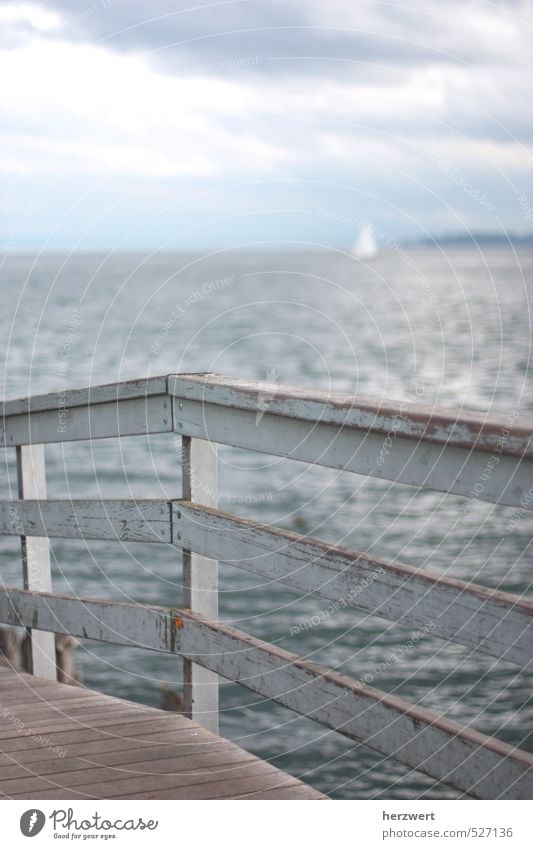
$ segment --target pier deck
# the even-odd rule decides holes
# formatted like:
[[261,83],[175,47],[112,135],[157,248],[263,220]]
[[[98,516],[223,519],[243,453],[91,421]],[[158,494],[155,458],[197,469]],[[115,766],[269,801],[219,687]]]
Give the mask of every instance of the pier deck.
[[0,798],[39,799],[325,799],[321,793],[181,715],[111,697],[80,687],[66,685],[0,667]]

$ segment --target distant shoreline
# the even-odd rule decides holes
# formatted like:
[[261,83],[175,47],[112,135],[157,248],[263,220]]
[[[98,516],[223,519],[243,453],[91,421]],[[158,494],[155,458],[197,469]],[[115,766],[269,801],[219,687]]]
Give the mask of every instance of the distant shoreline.
[[[321,253],[325,251],[334,251],[351,254],[353,247],[344,245],[319,245],[308,242],[295,243],[291,241],[284,244],[281,242],[260,244],[241,245],[235,248],[224,246],[195,246],[158,249],[151,246],[131,248],[124,247],[119,250],[109,246],[93,247],[80,247],[73,251],[71,247],[50,247],[45,250],[39,247],[22,247],[18,249],[3,249],[0,243],[0,258],[5,259],[9,257],[61,256],[100,255],[114,256],[127,254],[143,256],[150,255],[157,256],[174,254],[178,255],[203,256],[229,253],[246,255],[253,253],[285,253],[292,254],[308,252]],[[510,234],[472,233],[470,234],[456,234],[392,240],[396,248],[418,249],[459,248],[468,249],[491,248],[533,248],[533,234]],[[378,240],[377,245],[379,255],[388,251],[391,245]]]
[[410,247],[477,247],[481,246],[486,247],[533,247],[533,234],[521,234],[511,233],[507,234],[493,233],[474,233],[468,234],[453,234],[441,236],[427,237],[422,239],[410,240],[403,243]]

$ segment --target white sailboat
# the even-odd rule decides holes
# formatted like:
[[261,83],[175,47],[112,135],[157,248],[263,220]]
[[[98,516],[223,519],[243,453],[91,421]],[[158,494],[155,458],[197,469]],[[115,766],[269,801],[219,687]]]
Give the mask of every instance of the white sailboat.
[[360,228],[356,241],[352,250],[352,254],[358,259],[367,260],[372,259],[378,255],[378,247],[372,227],[369,223],[365,223]]

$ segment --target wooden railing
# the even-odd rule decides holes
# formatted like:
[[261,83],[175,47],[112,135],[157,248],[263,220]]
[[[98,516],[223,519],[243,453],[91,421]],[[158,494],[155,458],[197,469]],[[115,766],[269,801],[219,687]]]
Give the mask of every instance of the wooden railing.
[[[184,660],[185,711],[215,732],[218,727],[218,675],[238,683],[377,751],[478,798],[531,798],[533,793],[533,756],[363,683],[317,665],[218,621],[218,560],[226,561],[275,582],[418,629],[432,621],[431,635],[524,667],[531,663],[533,640],[533,602],[469,582],[443,577],[237,517],[217,510],[216,444],[224,444],[278,456],[529,510],[533,509],[533,422],[512,415],[499,418],[321,392],[202,374],[178,374],[5,402],[3,406],[3,444],[17,450],[19,499],[0,502],[0,533],[21,536],[24,589],[5,588],[0,591],[0,622],[30,629],[34,674],[55,677],[54,632],[180,655]],[[43,447],[44,443],[177,432],[183,439],[183,499],[174,500],[46,500]],[[52,592],[48,542],[49,537],[115,540],[171,545],[183,551],[183,610],[58,595]]]

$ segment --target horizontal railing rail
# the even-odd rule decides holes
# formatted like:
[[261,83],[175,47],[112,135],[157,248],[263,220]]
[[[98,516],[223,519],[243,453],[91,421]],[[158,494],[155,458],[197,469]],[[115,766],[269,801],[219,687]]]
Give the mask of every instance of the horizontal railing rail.
[[414,405],[308,392],[266,383],[242,382],[214,376],[187,375],[169,377],[169,392],[174,398],[174,431],[183,435],[382,479],[513,506],[528,505],[523,509],[533,509],[533,499],[526,499],[533,477],[533,422],[516,417],[488,419],[470,414],[458,416]]
[[533,663],[533,602],[471,582],[440,576],[427,571],[383,559],[238,517],[189,502],[174,501],[173,538],[180,532],[182,545],[207,557],[214,557],[266,579],[284,584],[304,594],[316,594],[340,607],[351,607],[412,628],[425,628],[431,623],[429,634],[498,658],[503,658],[524,667]]
[[533,422],[512,412],[507,416],[490,416],[468,412],[456,414],[449,410],[402,402],[297,389],[264,382],[243,381],[209,374],[189,374],[145,379],[3,402],[0,409],[3,425],[0,444],[10,446],[173,432],[190,437],[411,485],[532,510],[533,499],[527,497],[533,477]]
[[[202,374],[165,376],[3,402],[2,409],[2,445],[17,448],[19,499],[0,501],[0,534],[21,537],[24,587],[0,589],[0,621],[30,630],[34,673],[54,677],[53,633],[60,633],[180,655],[183,659],[187,712],[216,731],[218,707],[217,676],[221,675],[407,765],[479,798],[532,798],[533,756],[260,640],[217,621],[217,560],[224,562],[307,595],[316,594],[336,606],[351,607],[412,628],[432,624],[430,635],[523,667],[531,665],[533,642],[533,603],[512,594],[439,575],[234,516],[216,509],[216,443],[483,500],[532,510],[533,422],[516,416],[494,417],[308,390]],[[179,499],[46,499],[42,443],[177,432],[183,438],[183,497]],[[162,608],[52,594],[48,538],[109,540],[167,545],[183,554],[183,602],[180,608]]]
[[0,500],[0,535],[154,543],[168,543],[232,565],[274,582],[280,582],[306,595],[316,594],[340,607],[350,607],[374,614],[408,627],[422,628],[432,622],[431,635],[498,658],[503,658],[524,667],[533,662],[533,603],[517,596],[470,582],[449,578],[286,531],[183,500],[113,500]]
[[506,416],[463,411],[414,403],[300,388],[261,381],[242,380],[209,373],[169,375],[30,396],[26,398],[0,402],[0,417],[5,418],[68,411],[108,403],[119,404],[134,400],[148,401],[168,395],[182,401],[212,403],[220,407],[264,414],[269,413],[292,419],[299,419],[388,434],[400,417],[400,435],[444,445],[450,445],[533,458],[533,424],[531,419],[513,414]]
[[0,500],[0,535],[9,535],[72,539],[116,540],[151,543],[172,542],[171,528],[170,502],[152,499],[134,500],[115,499],[105,500],[40,500]]
[[[458,414],[454,409],[436,408],[421,404],[307,389],[264,382],[238,379],[212,374],[192,374],[188,375],[169,375],[169,393],[178,400],[213,404],[221,408],[276,415],[286,418],[340,426],[346,428],[387,434],[393,429],[406,438],[431,442],[441,445],[474,448],[492,452],[500,446],[503,431],[507,431],[504,453],[533,458],[532,421],[523,417],[485,415],[468,411]],[[510,419],[513,424],[510,434]]]

